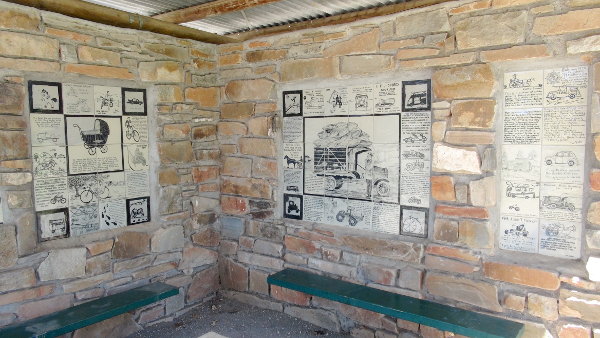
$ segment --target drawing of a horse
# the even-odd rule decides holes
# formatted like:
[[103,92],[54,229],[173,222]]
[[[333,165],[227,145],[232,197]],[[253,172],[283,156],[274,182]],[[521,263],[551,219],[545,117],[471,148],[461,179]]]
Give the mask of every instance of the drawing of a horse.
[[291,158],[287,155],[285,155],[284,158],[287,162],[287,168],[290,168],[290,164],[294,165],[293,166],[293,168],[302,168],[302,161],[300,160],[296,160]]

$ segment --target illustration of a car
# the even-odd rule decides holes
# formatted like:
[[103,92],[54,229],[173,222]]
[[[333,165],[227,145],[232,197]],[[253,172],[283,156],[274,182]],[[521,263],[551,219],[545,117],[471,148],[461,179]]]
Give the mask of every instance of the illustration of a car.
[[299,213],[299,208],[294,201],[290,200],[289,202],[288,200],[287,213],[288,214],[289,214],[293,211]]
[[527,199],[536,197],[535,191],[533,186],[527,183],[519,184],[508,183],[506,190],[506,196],[516,198],[523,198]]
[[558,86],[556,90],[548,92],[546,98],[553,100],[566,97],[573,99],[577,97],[581,97],[581,94],[578,87],[574,86]]
[[50,140],[55,143],[57,142],[59,138],[55,135],[49,135],[49,134],[45,132],[40,132],[42,133],[38,133],[37,138],[39,143],[40,142],[41,143],[46,140]]
[[127,102],[129,104],[142,105],[143,103],[144,102],[136,98],[130,98],[132,99],[128,99]]
[[572,166],[578,164],[578,161],[576,155],[571,151],[560,151],[550,156],[545,157],[545,162],[547,165],[558,164],[566,164],[570,166]]
[[412,133],[411,136],[404,138],[403,141],[407,143],[412,143],[419,142],[426,143],[427,141],[427,137],[422,133]]
[[379,107],[384,106],[391,106],[395,104],[395,99],[393,98],[388,98],[386,99],[381,99],[380,102],[379,102],[375,105]]
[[291,186],[287,186],[286,189],[288,191],[294,191],[298,192],[299,190],[298,186],[292,185]]
[[542,201],[542,205],[550,209],[563,209],[571,211],[575,211],[575,205],[567,200],[567,197],[553,196],[544,196],[543,200]]
[[421,199],[418,198],[413,196],[414,197],[409,198],[408,203],[419,204],[421,204]]
[[408,150],[410,151],[404,151],[402,154],[403,157],[407,159],[424,159],[425,156],[424,153],[418,151],[412,150]]

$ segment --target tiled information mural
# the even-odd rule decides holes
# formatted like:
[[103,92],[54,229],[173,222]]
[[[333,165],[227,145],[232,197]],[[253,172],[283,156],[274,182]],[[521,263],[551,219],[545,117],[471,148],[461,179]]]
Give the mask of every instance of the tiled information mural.
[[40,240],[74,236],[150,221],[148,141],[148,124],[145,89],[136,89],[68,83],[29,81],[29,96],[35,203]]
[[284,122],[283,139],[283,217],[389,233],[425,237],[427,233],[430,185],[431,139],[430,135],[431,115],[431,80],[389,82],[343,87],[282,91],[282,98]]

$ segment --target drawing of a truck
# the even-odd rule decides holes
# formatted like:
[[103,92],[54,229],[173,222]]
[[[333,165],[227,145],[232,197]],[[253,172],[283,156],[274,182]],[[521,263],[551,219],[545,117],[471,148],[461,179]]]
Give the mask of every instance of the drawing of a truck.
[[376,166],[372,166],[372,176],[370,166],[372,159],[372,151],[370,147],[360,146],[355,146],[335,148],[329,147],[314,147],[314,171],[316,175],[324,177],[326,191],[334,191],[340,189],[345,181],[366,180],[372,180],[374,191],[376,195],[384,197],[388,196],[390,192],[390,184],[388,178],[388,169]]
[[581,94],[578,87],[576,86],[557,86],[555,90],[548,92],[546,98],[553,100],[566,97],[573,99],[577,97],[581,97]]

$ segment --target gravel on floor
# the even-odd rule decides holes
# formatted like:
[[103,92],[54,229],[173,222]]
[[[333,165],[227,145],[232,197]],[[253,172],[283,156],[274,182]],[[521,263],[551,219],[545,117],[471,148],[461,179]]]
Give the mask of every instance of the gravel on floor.
[[216,298],[197,307],[170,322],[166,322],[154,325],[133,334],[128,338],[145,338],[162,337],[175,338],[195,338],[207,335],[203,338],[224,336],[228,338],[249,337],[272,338],[284,337],[305,338],[326,337],[333,338],[350,337],[350,335],[332,332],[283,313],[256,307],[218,296]]

